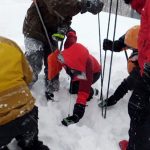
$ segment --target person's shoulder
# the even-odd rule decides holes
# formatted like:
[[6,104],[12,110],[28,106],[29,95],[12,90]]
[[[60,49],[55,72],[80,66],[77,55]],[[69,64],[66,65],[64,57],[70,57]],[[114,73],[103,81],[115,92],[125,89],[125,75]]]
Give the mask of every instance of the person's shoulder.
[[16,42],[12,40],[2,36],[0,36],[0,45],[4,45],[2,44],[7,45],[13,47],[14,47],[19,50],[20,50],[20,48]]

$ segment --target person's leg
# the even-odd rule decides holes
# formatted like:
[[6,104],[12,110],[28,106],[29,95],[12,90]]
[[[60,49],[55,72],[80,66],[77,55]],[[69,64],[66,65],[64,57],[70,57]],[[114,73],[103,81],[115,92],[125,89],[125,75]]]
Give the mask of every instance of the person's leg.
[[[150,135],[150,113],[147,113],[147,111],[144,115],[145,118],[146,116],[145,120],[144,120],[142,125],[138,128],[137,133],[137,138],[135,143],[136,147],[136,150],[149,150],[150,148],[150,139],[149,141]],[[148,106],[150,110],[150,105],[148,105]]]
[[[79,89],[79,81],[72,81],[71,79],[69,92],[72,94],[77,94]],[[88,99],[86,100],[89,101],[93,98],[94,93],[96,93],[95,95],[98,94],[98,90],[96,88],[96,92],[95,91],[91,86],[90,90],[90,94]],[[99,79],[100,75],[100,73],[95,73],[93,76],[93,83],[94,83]]]
[[[145,109],[149,102],[149,96],[147,92],[145,90],[143,85],[142,87],[142,81],[141,84],[138,85],[133,92],[129,101],[128,107],[128,111],[131,121],[130,121],[129,138],[129,142],[127,150],[137,150],[136,143],[136,142],[138,138],[137,134],[139,127],[143,124],[144,116]],[[143,148],[142,150],[144,150]]]
[[40,72],[42,68],[43,62],[43,55],[44,51],[43,44],[42,42],[32,38],[28,38],[26,37],[24,41],[25,42],[25,46],[26,50],[25,55],[31,66],[33,70],[33,74],[34,76],[31,86],[38,80],[38,75]]
[[[48,80],[48,63],[47,59],[48,57],[51,53],[51,51],[48,45],[45,44],[44,49],[44,63],[45,69],[44,67],[45,79],[45,89],[46,87],[45,94],[46,98],[49,100],[53,99],[54,95],[53,94],[54,91],[58,91],[59,89],[60,84],[59,81],[59,74],[51,80]],[[52,47],[53,51],[57,49],[58,48],[58,44],[55,40],[54,42],[51,38]]]
[[34,107],[34,109],[18,122],[21,124],[17,127],[19,128],[18,130],[20,131],[18,135],[17,134],[16,139],[18,142],[18,146],[22,148],[22,150],[35,150],[33,149],[40,150],[49,150],[49,148],[42,143],[44,142],[39,141],[38,136],[38,108],[36,107]]
[[72,81],[71,79],[70,84],[69,93],[72,94],[77,94],[79,89],[79,81]]
[[14,120],[4,125],[1,125],[0,128],[0,150],[6,149],[7,150],[7,146],[16,135],[18,133],[17,126],[18,125],[17,122],[18,119],[17,119],[15,120]]

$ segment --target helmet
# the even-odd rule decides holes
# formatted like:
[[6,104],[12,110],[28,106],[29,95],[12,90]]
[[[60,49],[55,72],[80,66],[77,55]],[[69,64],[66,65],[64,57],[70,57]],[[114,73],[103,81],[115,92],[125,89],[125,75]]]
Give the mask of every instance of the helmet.
[[133,27],[128,30],[125,35],[125,39],[124,43],[129,47],[134,49],[138,49],[138,35],[140,26],[138,25],[137,25]]

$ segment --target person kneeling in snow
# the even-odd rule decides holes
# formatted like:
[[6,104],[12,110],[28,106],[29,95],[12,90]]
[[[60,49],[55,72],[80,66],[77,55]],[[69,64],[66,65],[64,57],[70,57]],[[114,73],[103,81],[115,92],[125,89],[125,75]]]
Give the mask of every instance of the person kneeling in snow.
[[1,68],[0,75],[0,150],[9,150],[7,146],[11,141],[14,137],[18,142],[18,146],[23,150],[48,150],[50,149],[46,146],[42,144],[44,143],[40,141],[38,139],[38,109],[35,105],[35,100],[32,96],[30,91],[28,87],[30,82],[32,81],[32,72],[29,65],[26,60],[23,54],[23,53],[16,43],[10,40],[3,37],[0,37],[0,64]]
[[99,79],[101,71],[101,67],[97,60],[91,55],[89,53],[88,49],[83,46],[82,44],[76,43],[74,44],[68,48],[64,49],[58,56],[58,60],[62,65],[65,69],[67,74],[71,77],[70,87],[69,92],[72,94],[78,94],[77,98],[76,103],[74,106],[73,115],[63,119],[62,124],[66,126],[70,125],[71,124],[79,122],[79,120],[83,117],[85,110],[86,102],[90,100],[95,93],[99,94],[98,93],[98,90],[95,90],[90,86],[94,83]]

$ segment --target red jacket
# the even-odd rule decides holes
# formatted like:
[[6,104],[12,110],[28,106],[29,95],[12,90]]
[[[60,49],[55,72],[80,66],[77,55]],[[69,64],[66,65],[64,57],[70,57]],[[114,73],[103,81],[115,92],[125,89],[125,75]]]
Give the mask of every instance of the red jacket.
[[140,15],[143,7],[144,7],[146,0],[132,0],[131,3],[131,5],[132,9],[136,10]]
[[141,73],[143,73],[144,64],[148,62],[150,62],[150,0],[147,0],[143,9],[142,8],[141,17],[141,25],[139,33],[138,42],[139,55],[138,60],[141,70]]
[[79,83],[79,89],[78,93],[77,102],[78,103],[85,105],[90,93],[90,89],[93,82],[93,74],[95,73],[99,73],[101,71],[101,67],[97,60],[91,55],[89,53],[87,49],[82,45],[78,43],[75,43],[70,47],[61,52],[64,59],[64,64],[70,68],[78,71],[83,72],[86,74],[86,78],[85,80],[81,79],[78,79]]

